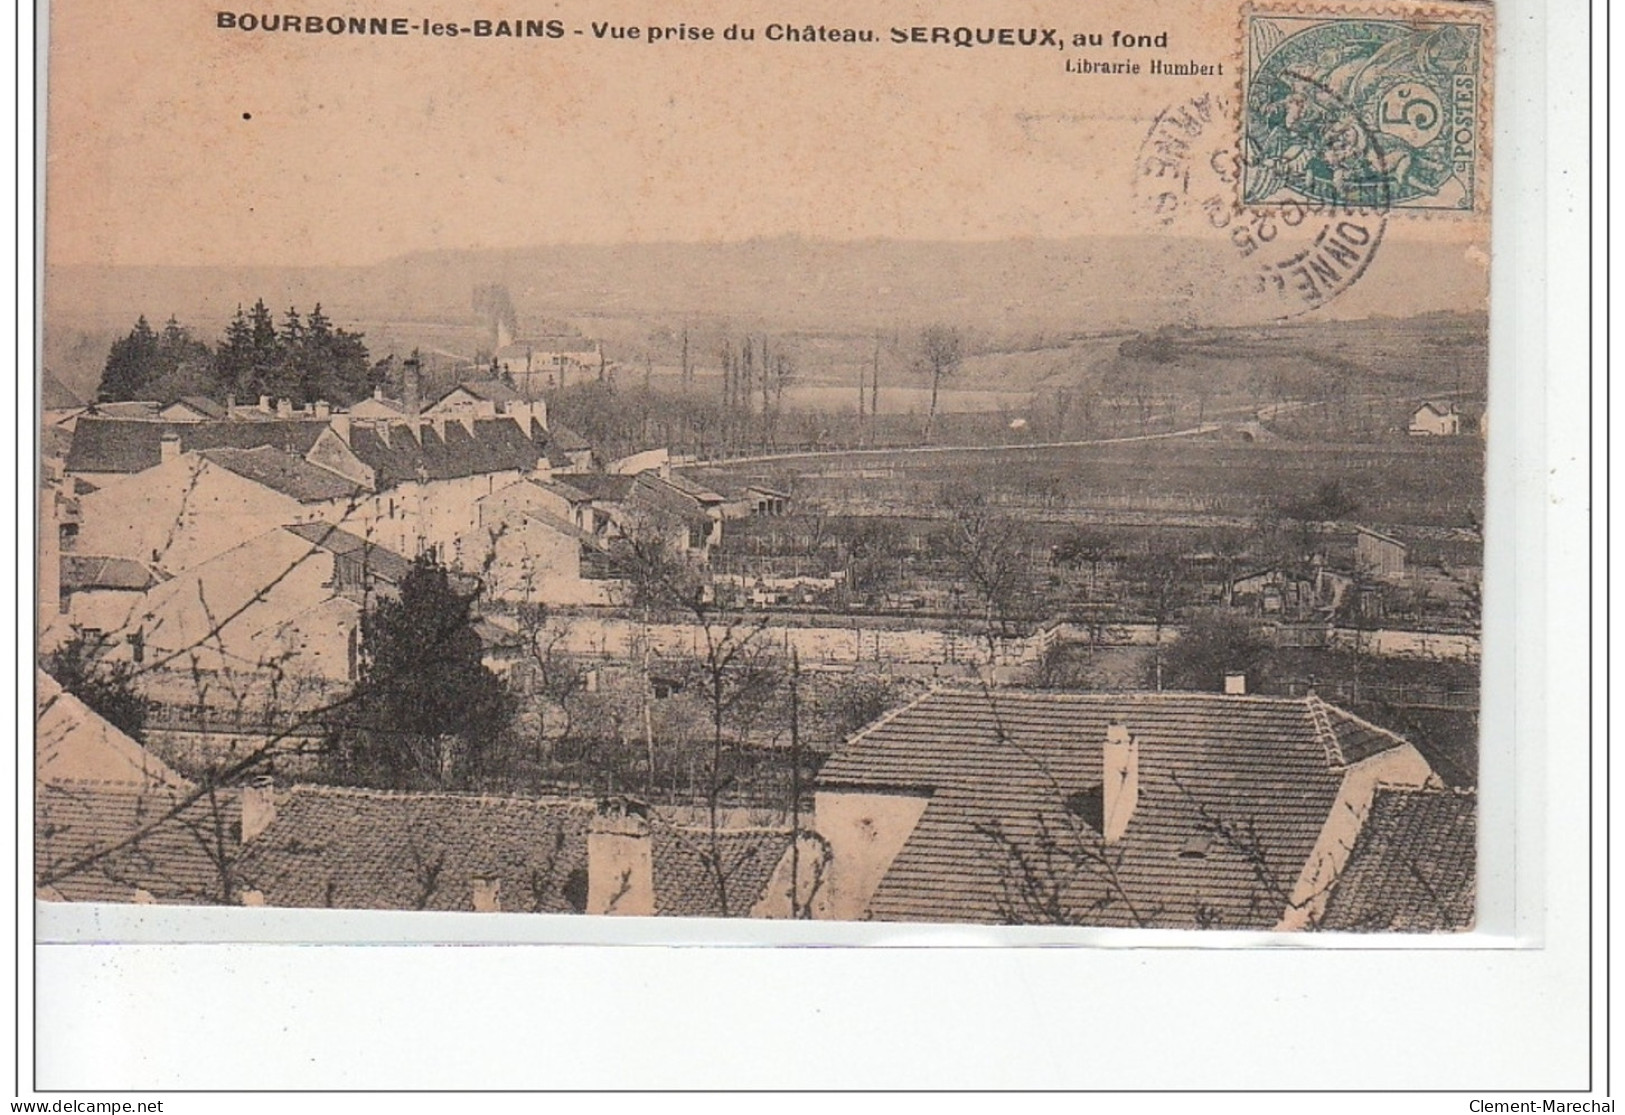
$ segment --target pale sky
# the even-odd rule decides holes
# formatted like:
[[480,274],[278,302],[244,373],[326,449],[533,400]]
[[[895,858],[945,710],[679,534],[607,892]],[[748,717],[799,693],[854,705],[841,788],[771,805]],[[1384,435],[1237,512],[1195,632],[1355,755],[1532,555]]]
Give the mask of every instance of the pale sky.
[[[873,4],[826,0],[794,7],[802,20],[878,31],[912,24],[1046,26],[1063,32],[1169,32],[1166,51],[768,43],[763,31],[781,5],[718,2],[461,5],[463,18],[561,18],[564,39],[364,37],[217,30],[215,1],[54,0],[51,29],[47,253],[51,263],[282,265],[368,264],[410,251],[564,243],[728,239],[794,234],[818,238],[982,239],[1073,236],[1152,230],[1133,181],[1139,148],[1158,111],[1203,91],[1235,97],[1239,11],[1207,0],[1163,4],[1015,2],[991,20],[987,4]],[[657,44],[595,40],[590,21],[645,23],[654,8],[691,24],[756,26],[756,42]],[[1225,64],[1224,78],[1104,77],[1066,73],[1066,58],[1149,61],[1154,57]],[[426,10],[342,1],[258,7],[258,11],[425,18]],[[1483,224],[1394,223],[1389,237],[1442,238],[1453,253],[1485,237]]]

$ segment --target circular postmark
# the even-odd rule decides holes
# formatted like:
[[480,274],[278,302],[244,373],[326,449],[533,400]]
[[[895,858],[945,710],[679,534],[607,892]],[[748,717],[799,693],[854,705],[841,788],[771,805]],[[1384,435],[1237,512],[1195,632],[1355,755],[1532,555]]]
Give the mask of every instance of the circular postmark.
[[[1293,198],[1266,205],[1242,205],[1242,185],[1254,162],[1242,146],[1234,102],[1220,94],[1209,92],[1172,105],[1157,115],[1140,148],[1135,166],[1134,193],[1143,218],[1150,224],[1174,300],[1185,304],[1186,315],[1202,323],[1247,324],[1293,317],[1327,304],[1353,287],[1366,272],[1381,246],[1390,209],[1380,196],[1373,205],[1347,199]],[[1369,131],[1357,117],[1340,117],[1341,122],[1352,120],[1359,140]]]

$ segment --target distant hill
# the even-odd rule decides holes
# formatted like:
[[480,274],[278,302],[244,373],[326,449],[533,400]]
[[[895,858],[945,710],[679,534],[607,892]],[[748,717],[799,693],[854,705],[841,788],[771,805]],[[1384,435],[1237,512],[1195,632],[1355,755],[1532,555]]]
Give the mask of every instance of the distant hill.
[[[1239,324],[1209,319],[1226,312],[1200,285],[1214,248],[1206,242],[1139,235],[1087,239],[982,242],[828,241],[782,238],[738,242],[577,245],[419,253],[364,267],[128,267],[77,265],[46,269],[46,355],[74,390],[93,389],[101,352],[143,312],[156,324],[173,314],[205,336],[216,335],[238,306],[263,296],[275,310],[316,302],[336,321],[479,323],[471,300],[476,285],[501,284],[510,289],[521,323],[567,319],[592,332],[593,321],[654,323],[703,318],[759,329],[858,333],[949,320],[983,332],[1041,331],[1065,334],[1166,324]],[[1365,281],[1313,316],[1341,318],[1472,308],[1482,282],[1460,249],[1390,239]]]
[[[758,240],[731,243],[586,245],[420,253],[365,267],[322,268],[65,266],[47,269],[48,310],[66,325],[129,323],[141,311],[157,322],[173,313],[201,325],[224,322],[239,303],[263,296],[273,307],[320,300],[331,315],[402,319],[469,320],[474,286],[497,282],[508,286],[521,317],[691,314],[759,319],[778,328],[863,328],[955,318],[975,327],[992,327],[1011,320],[1075,329],[1163,323],[1187,313],[1193,279],[1212,247],[1190,239],[1125,236],[1072,240],[969,242]],[[1366,286],[1392,292],[1407,275],[1428,280],[1409,285],[1403,313],[1470,306],[1473,270],[1458,251],[1389,240]],[[1362,316],[1373,309],[1359,287],[1331,306],[1335,316]]]

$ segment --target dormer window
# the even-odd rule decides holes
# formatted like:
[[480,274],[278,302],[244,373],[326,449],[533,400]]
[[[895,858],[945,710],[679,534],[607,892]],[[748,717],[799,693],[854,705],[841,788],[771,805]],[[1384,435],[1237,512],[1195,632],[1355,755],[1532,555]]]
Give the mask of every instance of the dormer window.
[[1213,842],[1213,838],[1210,834],[1198,833],[1187,839],[1180,847],[1177,853],[1177,859],[1204,859],[1209,856]]
[[1066,810],[1080,819],[1096,833],[1102,832],[1104,827],[1104,794],[1102,785],[1097,784],[1068,795],[1065,801]]

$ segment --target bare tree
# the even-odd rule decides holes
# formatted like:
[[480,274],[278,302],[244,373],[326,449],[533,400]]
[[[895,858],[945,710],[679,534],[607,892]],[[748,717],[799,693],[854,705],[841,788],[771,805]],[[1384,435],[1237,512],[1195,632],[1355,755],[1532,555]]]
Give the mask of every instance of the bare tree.
[[942,490],[938,504],[946,510],[948,523],[940,536],[950,558],[964,583],[971,587],[980,605],[983,634],[988,642],[990,661],[995,657],[999,638],[1008,638],[1021,621],[1030,617],[1033,604],[1033,574],[1030,536],[1023,523],[993,508],[979,491],[956,485]]
[[1152,680],[1157,691],[1163,689],[1163,631],[1191,599],[1193,581],[1190,563],[1171,538],[1158,536],[1151,540],[1145,553],[1132,556],[1125,564],[1126,578],[1139,606],[1152,621],[1154,629],[1154,643]]
[[586,690],[591,669],[563,648],[569,633],[568,627],[550,614],[544,605],[525,603],[516,607],[515,616],[533,672],[538,741],[544,752],[551,748],[547,718],[548,708],[556,709],[562,722],[552,729],[552,738],[564,741],[569,739],[573,728],[572,702],[576,695]]
[[710,846],[707,861],[713,877],[722,916],[730,916],[729,874],[723,858],[721,800],[728,787],[726,761],[729,743],[748,714],[762,710],[779,691],[782,672],[766,634],[767,616],[724,609],[717,604],[713,587],[701,566],[673,550],[659,521],[628,523],[612,556],[627,579],[633,605],[652,615],[676,616],[692,624],[698,636],[697,653],[689,663],[703,692],[710,730],[706,760],[704,795]]
[[1052,562],[1065,568],[1076,568],[1087,565],[1089,575],[1085,600],[1093,600],[1096,591],[1100,565],[1112,556],[1114,545],[1113,537],[1104,530],[1083,526],[1072,528],[1052,549]]
[[963,362],[963,337],[956,327],[939,324],[926,328],[920,336],[918,354],[916,360],[918,368],[929,377],[931,388],[930,402],[923,440],[928,443],[932,440],[939,401],[939,394],[942,383],[957,373]]

